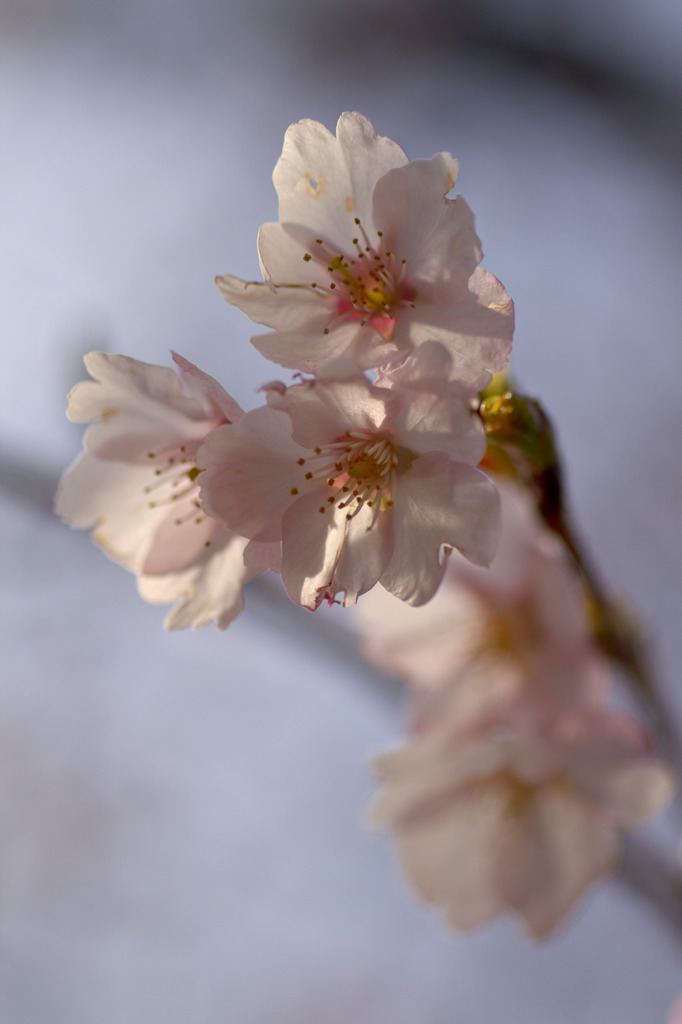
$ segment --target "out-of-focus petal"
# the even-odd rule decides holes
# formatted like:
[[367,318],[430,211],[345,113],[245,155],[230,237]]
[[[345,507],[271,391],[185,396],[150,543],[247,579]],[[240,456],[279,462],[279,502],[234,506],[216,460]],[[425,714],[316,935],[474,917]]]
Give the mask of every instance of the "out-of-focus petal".
[[511,824],[500,837],[500,844],[496,852],[496,881],[505,903],[519,911],[532,935],[541,939],[551,932],[590,883],[609,869],[615,856],[615,845],[596,809],[581,799],[579,794],[564,784],[555,784],[550,780],[512,820]]
[[149,471],[141,467],[98,459],[84,452],[62,477],[55,499],[55,513],[76,529],[92,529],[94,539],[111,558],[134,571],[139,571],[156,531],[167,514],[167,509],[149,509],[149,496],[144,491],[150,480]]
[[397,850],[407,876],[421,898],[443,910],[450,924],[459,929],[466,930],[485,923],[499,914],[504,908],[504,898],[493,883],[495,862],[503,824],[503,794],[499,787],[485,786],[479,790],[463,789],[453,800],[425,822],[408,823],[396,830]]

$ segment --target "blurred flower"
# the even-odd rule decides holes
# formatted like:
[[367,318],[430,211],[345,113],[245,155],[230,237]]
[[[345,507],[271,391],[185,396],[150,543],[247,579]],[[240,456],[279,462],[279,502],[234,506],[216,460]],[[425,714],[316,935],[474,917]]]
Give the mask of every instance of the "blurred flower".
[[[173,355],[189,394],[185,393],[177,375],[169,368],[147,364],[125,356],[94,352],[85,356],[85,365],[93,380],[76,384],[69,397],[68,417],[73,421],[91,423],[84,435],[84,452],[62,477],[55,501],[55,511],[73,527],[91,529],[94,540],[115,560],[137,575],[140,594],[152,603],[179,602],[166,617],[166,628],[201,627],[213,620],[223,629],[243,610],[242,584],[265,568],[256,551],[251,567],[245,568],[243,554],[248,542],[205,514],[200,505],[195,456],[200,445],[211,429],[240,417],[243,411],[216,381],[179,356]],[[261,552],[263,564],[270,561],[266,554]]]
[[478,267],[482,254],[472,213],[463,198],[445,199],[457,180],[458,164],[447,152],[430,159],[410,162],[399,145],[377,134],[370,122],[359,113],[342,113],[335,138],[321,123],[306,119],[289,127],[273,178],[279,199],[279,223],[265,223],[259,231],[258,250],[265,283],[246,282],[227,274],[216,279],[224,298],[275,332],[250,339],[263,355],[282,365],[312,373],[340,356],[351,356],[361,368],[377,367],[403,359],[415,347],[428,340],[442,341],[452,355],[451,374],[474,389],[486,383],[492,371],[505,367],[513,333],[513,303],[495,276]]
[[438,727],[404,747],[381,756],[374,764],[385,785],[370,810],[373,824],[392,830],[406,875],[421,898],[443,910],[449,923],[460,930],[476,927],[509,910],[517,911],[531,935],[542,939],[552,931],[587,886],[612,866],[616,854],[615,831],[635,828],[660,810],[672,796],[674,785],[669,770],[651,760],[644,734],[629,719],[605,712],[579,716],[558,716],[550,729],[532,732],[512,721],[497,720],[463,738]]
[[238,532],[265,543],[282,541],[282,576],[289,596],[310,609],[342,592],[347,605],[379,582],[403,601],[418,605],[430,599],[443,575],[447,551],[454,547],[479,564],[489,563],[498,540],[498,500],[494,485],[475,466],[486,449],[482,428],[461,385],[447,381],[451,358],[440,344],[424,344],[410,360],[403,389],[376,387],[359,372],[338,380],[317,378],[288,387],[277,382],[266,386],[268,406],[243,415],[235,424],[211,432],[198,455],[202,500],[207,512]]
[[362,648],[367,658],[381,669],[394,672],[412,684],[417,723],[430,716],[448,716],[454,727],[462,727],[499,705],[524,698],[539,714],[546,705],[563,706],[598,699],[605,687],[606,665],[592,639],[585,594],[579,577],[559,539],[542,525],[526,490],[500,479],[502,530],[500,544],[489,570],[478,569],[453,551],[441,587],[428,604],[418,609],[406,607],[378,589],[369,595],[358,611],[357,621],[363,637]]

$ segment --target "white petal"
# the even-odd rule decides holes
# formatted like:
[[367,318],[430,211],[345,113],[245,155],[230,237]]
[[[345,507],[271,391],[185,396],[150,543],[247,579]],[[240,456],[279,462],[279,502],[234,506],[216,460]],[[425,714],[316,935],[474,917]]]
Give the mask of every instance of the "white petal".
[[158,576],[141,576],[138,580],[138,588],[141,596],[150,603],[163,604],[175,601],[180,601],[169,613],[164,623],[165,628],[172,630],[187,628],[200,629],[215,620],[218,629],[225,629],[243,610],[243,584],[257,574],[245,568],[243,560],[243,552],[247,542],[243,538],[226,534],[221,544],[217,544],[211,556],[202,564],[183,572]]
[[499,281],[486,271],[478,268],[469,281],[467,294],[459,304],[453,307],[427,302],[416,302],[414,311],[407,311],[401,329],[414,347],[427,341],[438,341],[445,345],[453,357],[452,376],[468,387],[478,389],[489,381],[490,373],[502,370],[507,366],[514,326],[514,312],[512,300]]
[[454,186],[458,172],[458,162],[446,153],[441,153],[428,160],[416,160],[388,172],[377,182],[373,198],[373,219],[377,229],[383,231],[383,241],[385,249],[408,261],[410,278],[414,277],[413,258],[434,230],[445,213],[447,207],[445,196]]
[[344,593],[344,606],[355,604],[360,595],[364,594],[376,584],[386,568],[391,556],[393,545],[393,538],[390,516],[382,512],[375,520],[374,509],[365,504],[354,518],[348,522],[345,539],[342,546],[330,588],[334,594]]
[[419,297],[431,302],[451,307],[462,301],[467,294],[467,284],[475,271],[482,257],[480,241],[474,230],[474,216],[463,197],[459,196],[454,200],[447,203],[436,226],[409,263],[409,277],[414,281]]
[[602,809],[616,827],[630,830],[640,826],[663,810],[673,797],[677,788],[677,781],[672,771],[665,765],[648,756],[595,757],[591,756],[589,751],[576,750],[572,774],[582,791]]
[[215,379],[201,370],[188,360],[172,351],[172,358],[178,367],[182,381],[189,395],[202,401],[206,407],[207,414],[213,416],[217,413],[224,422],[234,422],[243,415],[243,411],[239,405],[223,388]]
[[195,504],[198,494],[197,488],[194,495],[174,504],[158,527],[140,570],[141,573],[148,576],[179,572],[200,565],[211,557],[214,548],[221,543],[228,532],[223,525],[205,514]]
[[296,603],[311,609],[317,608],[323,596],[323,591],[330,585],[337,562],[339,551],[344,539],[345,514],[336,510],[325,502],[329,490],[325,487],[317,488],[296,499],[285,512],[282,521],[282,579],[288,594]]
[[344,113],[338,121],[336,138],[319,122],[304,119],[287,129],[282,153],[273,173],[273,179],[279,198],[279,219],[282,224],[292,223],[310,230],[312,237],[321,236],[337,246],[340,252],[348,251],[351,239],[356,234],[354,218],[359,217],[368,232],[371,228],[371,199],[376,182],[390,169],[408,162],[403,150],[390,140],[377,135],[371,123],[359,113]]
[[245,414],[236,424],[219,427],[209,435],[197,454],[197,467],[203,471],[199,478],[202,505],[206,513],[241,535],[264,541],[278,541],[281,536],[281,516],[293,499],[292,488],[298,486],[302,475],[296,460],[309,454],[290,439],[290,423],[286,415],[267,406]]
[[306,333],[274,333],[254,336],[250,339],[255,348],[266,358],[285,367],[309,373],[323,371],[326,365],[342,357],[348,357],[354,360],[361,369],[373,368],[394,358],[400,351],[395,341],[386,341],[377,330],[369,326],[362,326],[358,319],[343,319],[335,316],[328,321],[327,334],[322,328]]
[[371,432],[380,430],[393,411],[400,403],[400,396],[385,389],[374,388],[363,374],[356,373],[355,377],[338,381],[326,381],[321,379],[301,385],[297,385],[282,391],[273,389],[268,392],[268,402],[274,408],[286,412],[291,419],[293,440],[304,447],[313,450],[318,446],[337,441],[349,430],[355,432],[362,430]]
[[641,763],[625,767],[613,777],[604,792],[604,807],[609,811],[617,825],[624,828],[636,828],[663,811],[673,798],[678,787],[678,781],[672,771],[666,765],[643,759]]
[[447,456],[437,452],[418,457],[405,475],[396,477],[393,489],[394,553],[390,564],[380,581],[391,593],[410,604],[418,605],[428,601],[439,585],[445,566],[442,550],[443,545],[454,547],[476,564],[488,564],[493,557],[499,534],[499,501],[495,487],[483,474],[469,466],[451,461]]
[[326,283],[329,279],[329,272],[316,261],[304,259],[307,251],[306,240],[300,240],[288,233],[279,222],[265,222],[259,229],[257,242],[259,259],[263,276],[271,290],[280,286],[292,284],[310,287],[314,284]]
[[459,680],[465,669],[477,679],[481,670],[478,664],[489,638],[487,608],[474,593],[448,586],[447,577],[430,602],[418,607],[407,605],[381,587],[375,588],[359,605],[359,627],[363,637],[362,646],[363,654],[381,669],[392,672],[421,687],[440,688]]
[[250,540],[243,552],[244,566],[258,574],[272,568],[276,573],[281,573],[281,563],[282,559],[281,542],[272,542],[268,543]]
[[373,761],[372,767],[385,784],[373,800],[369,810],[369,820],[372,825],[384,829],[393,828],[410,820],[420,820],[432,813],[434,807],[439,810],[443,802],[450,802],[468,780],[466,772],[462,773],[457,752],[453,750],[452,744],[441,737],[427,735],[402,747],[384,752]]
[[449,923],[460,929],[469,929],[489,921],[503,910],[503,899],[495,884],[494,866],[497,857],[499,837],[503,823],[503,801],[498,787],[483,785],[463,791],[437,814],[411,822],[397,829],[398,851],[408,877],[421,898],[445,910]]
[[351,186],[351,194],[354,200],[354,215],[360,219],[368,231],[371,225],[373,194],[378,181],[392,169],[407,164],[409,160],[403,149],[389,138],[378,135],[374,127],[366,117],[356,112],[345,112],[339,118],[336,131],[339,144],[343,151]]
[[586,887],[610,868],[615,852],[613,838],[608,834],[606,824],[576,792],[565,786],[548,783],[537,794],[502,838],[498,850],[498,883],[507,902],[521,913],[531,933],[538,938],[544,937],[557,925]]
[[99,421],[90,426],[86,432],[84,442],[88,450],[97,457],[130,462],[146,462],[150,451],[161,451],[175,444],[201,439],[206,432],[208,419],[203,403],[185,395],[179,378],[171,368],[151,365],[127,357],[92,351],[83,361],[94,380],[78,383],[70,393],[68,417],[77,422]]
[[144,488],[153,480],[148,469],[99,459],[85,453],[63,474],[55,499],[55,513],[77,529],[94,529],[93,538],[111,558],[134,571],[139,570],[160,524],[167,514],[167,508],[149,508],[149,497]]
[[271,288],[265,283],[244,281],[231,275],[216,277],[216,283],[224,299],[244,312],[255,322],[286,332],[322,332],[335,313],[328,299],[303,286]]
[[445,347],[437,342],[427,342],[416,350],[399,369],[382,378],[404,396],[403,408],[392,426],[397,443],[416,453],[435,451],[446,452],[453,460],[467,462],[476,466],[486,451],[486,440],[481,420],[471,409],[471,394],[458,383],[448,380],[452,361]]

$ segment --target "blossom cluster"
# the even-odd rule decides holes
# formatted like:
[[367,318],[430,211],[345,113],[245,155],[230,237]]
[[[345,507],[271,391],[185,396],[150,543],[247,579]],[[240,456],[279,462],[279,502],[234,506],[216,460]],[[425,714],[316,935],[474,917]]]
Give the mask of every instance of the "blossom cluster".
[[364,651],[371,663],[402,676],[408,685],[412,737],[406,744],[379,757],[375,766],[384,786],[370,809],[371,821],[394,832],[400,860],[420,897],[440,908],[453,926],[467,930],[510,910],[518,913],[530,934],[539,939],[551,933],[588,885],[615,865],[617,832],[635,828],[664,808],[675,788],[671,772],[654,757],[651,738],[638,722],[609,708],[614,674],[594,638],[586,591],[560,540],[542,523],[527,490],[501,480],[503,536],[490,570],[480,571],[453,554],[443,584],[431,603],[421,609],[405,608],[389,596],[373,593],[360,609]]
[[173,606],[165,621],[169,629],[229,626],[243,608],[243,585],[268,569],[279,573],[289,598],[312,611],[325,602],[352,605],[365,593],[363,626],[368,659],[405,677],[411,694],[412,739],[376,762],[384,785],[371,811],[374,822],[393,830],[408,876],[421,896],[443,909],[452,925],[469,928],[513,907],[536,936],[548,934],[589,881],[613,863],[615,830],[638,824],[666,803],[672,784],[667,770],[654,761],[643,729],[608,709],[609,671],[589,623],[585,590],[559,539],[540,523],[530,491],[495,479],[479,467],[489,448],[478,395],[508,363],[514,320],[512,300],[498,280],[480,265],[482,253],[471,210],[461,196],[450,198],[459,167],[448,153],[413,161],[359,113],[344,113],[334,134],[309,119],[290,126],[273,177],[279,201],[279,221],[261,226],[257,243],[263,281],[246,281],[229,274],[215,279],[224,298],[269,330],[250,339],[264,357],[295,373],[292,380],[265,383],[261,405],[245,413],[217,381],[175,353],[176,370],[97,351],[84,358],[90,378],[71,390],[68,416],[87,425],[82,455],[61,479],[55,509],[71,526],[87,529],[110,557],[134,573],[143,599]]
[[299,372],[293,385],[277,381],[264,385],[265,404],[245,414],[218,383],[182,358],[174,356],[186,394],[172,371],[124,357],[91,352],[85,362],[93,380],[76,385],[70,397],[69,418],[88,423],[84,454],[63,478],[55,507],[71,525],[94,529],[93,537],[112,557],[136,573],[141,596],[156,602],[180,601],[167,620],[168,627],[228,625],[242,609],[242,584],[268,568],[280,572],[289,597],[311,610],[325,600],[349,604],[378,583],[403,600],[416,605],[428,601],[439,587],[448,553],[455,548],[478,566],[490,563],[499,535],[498,496],[492,481],[477,468],[487,445],[473,401],[478,389],[507,364],[513,328],[513,303],[496,277],[479,267],[482,252],[465,199],[448,197],[457,177],[457,162],[446,152],[424,161],[410,161],[398,145],[379,134],[362,114],[342,114],[335,137],[319,123],[305,119],[289,128],[273,176],[279,199],[279,222],[262,225],[257,242],[264,282],[248,282],[229,275],[216,279],[223,296],[272,331],[250,339],[267,358]]

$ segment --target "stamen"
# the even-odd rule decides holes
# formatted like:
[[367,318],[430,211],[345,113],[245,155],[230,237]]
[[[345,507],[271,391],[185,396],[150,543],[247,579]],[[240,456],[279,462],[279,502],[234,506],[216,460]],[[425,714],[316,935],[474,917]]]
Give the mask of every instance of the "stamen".
[[[362,433],[354,435],[348,430],[343,439],[330,444],[325,448],[315,447],[315,454],[307,461],[312,464],[319,463],[315,469],[307,469],[303,476],[306,487],[326,485],[330,490],[325,499],[327,504],[317,509],[321,514],[328,508],[346,510],[346,520],[350,521],[359,515],[365,505],[372,510],[372,518],[367,530],[374,526],[381,511],[389,507],[388,496],[394,471],[398,464],[398,458],[390,441],[384,438],[371,438]],[[294,498],[301,492],[299,486],[292,486],[289,491]]]

